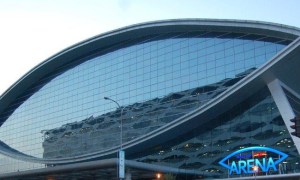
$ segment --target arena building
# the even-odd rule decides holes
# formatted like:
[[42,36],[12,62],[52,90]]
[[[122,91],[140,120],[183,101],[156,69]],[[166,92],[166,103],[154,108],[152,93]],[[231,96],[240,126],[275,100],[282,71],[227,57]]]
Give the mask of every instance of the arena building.
[[300,29],[278,24],[253,21],[200,19],[181,19],[150,22],[133,25],[98,35],[61,51],[35,67],[9,88],[0,98],[0,179],[117,179],[120,168],[118,154],[121,149],[125,154],[124,170],[126,179],[161,179],[165,177],[173,179],[211,179],[236,178],[240,179],[259,178],[298,178],[300,174],[300,138],[291,135],[291,119],[300,114]]

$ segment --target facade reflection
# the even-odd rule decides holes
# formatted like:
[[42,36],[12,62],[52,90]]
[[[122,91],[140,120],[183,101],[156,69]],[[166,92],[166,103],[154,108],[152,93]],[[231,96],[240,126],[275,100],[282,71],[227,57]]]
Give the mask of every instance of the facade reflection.
[[[239,33],[223,31],[199,31],[193,30],[156,34],[120,42],[115,46],[86,55],[64,65],[41,78],[21,95],[0,114],[0,119],[3,123],[0,129],[1,147],[30,156],[46,160],[57,160],[65,158],[74,158],[99,153],[95,159],[106,159],[101,153],[120,146],[120,125],[121,109],[115,109],[115,105],[104,101],[102,97],[110,97],[118,101],[124,110],[123,115],[123,142],[128,143],[138,141],[145,135],[157,130],[162,130],[180,118],[187,116],[203,107],[208,103],[222,97],[224,92],[231,91],[234,86],[245,78],[249,76],[290,44],[292,40],[249,33]],[[246,99],[208,121],[195,117],[199,123],[183,134],[169,138],[159,145],[155,144],[146,150],[128,153],[127,158],[139,162],[195,171],[197,175],[202,174],[204,178],[216,178],[239,177],[248,175],[229,174],[227,170],[219,165],[219,161],[231,152],[248,147],[256,146],[271,147],[283,151],[289,155],[285,162],[280,164],[279,172],[268,171],[265,175],[290,173],[299,172],[299,155],[292,139],[268,88],[265,84]],[[25,162],[0,155],[0,172],[4,173],[49,167],[57,164],[44,164]],[[287,89],[283,89],[295,114],[299,114],[299,98]]]

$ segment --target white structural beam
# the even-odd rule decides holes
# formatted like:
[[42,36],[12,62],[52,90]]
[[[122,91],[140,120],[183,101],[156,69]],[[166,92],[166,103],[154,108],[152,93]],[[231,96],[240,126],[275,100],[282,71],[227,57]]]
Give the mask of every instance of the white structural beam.
[[[273,98],[277,106],[285,124],[287,128],[289,133],[293,132],[294,130],[290,127],[292,124],[293,123],[289,120],[295,117],[295,114],[284,92],[282,88],[281,83],[278,79],[275,79],[267,84]],[[291,135],[293,142],[294,142],[299,154],[300,154],[300,138],[296,137]]]

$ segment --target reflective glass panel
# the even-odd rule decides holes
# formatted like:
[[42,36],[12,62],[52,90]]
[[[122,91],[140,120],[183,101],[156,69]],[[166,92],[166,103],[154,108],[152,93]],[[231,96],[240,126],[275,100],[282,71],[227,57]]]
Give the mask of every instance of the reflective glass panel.
[[[120,146],[120,122],[123,121],[123,132],[122,137],[123,143],[129,143],[146,134],[171,122],[203,105],[221,93],[260,66],[286,46],[287,42],[283,40],[270,41],[271,38],[242,34],[238,35],[227,33],[201,32],[165,34],[121,44],[109,51],[101,52],[97,56],[74,65],[67,65],[37,82],[35,86],[29,89],[4,113],[0,115],[2,120],[6,120],[0,129],[0,140],[11,148],[28,155],[43,158],[58,158],[78,156],[90,153],[99,152],[115,147]],[[120,103],[120,109],[114,102],[104,100],[103,97],[108,97]]]

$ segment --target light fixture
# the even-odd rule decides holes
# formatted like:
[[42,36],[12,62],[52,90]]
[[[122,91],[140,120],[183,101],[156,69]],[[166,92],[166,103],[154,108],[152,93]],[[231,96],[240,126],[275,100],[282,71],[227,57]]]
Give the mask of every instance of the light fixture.
[[157,179],[159,179],[163,176],[162,175],[161,173],[157,173],[156,176]]
[[256,174],[258,171],[258,166],[253,166],[253,170]]

